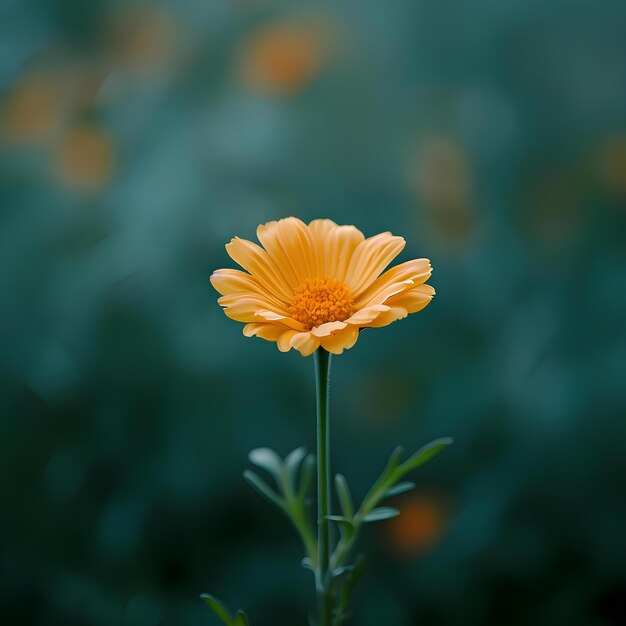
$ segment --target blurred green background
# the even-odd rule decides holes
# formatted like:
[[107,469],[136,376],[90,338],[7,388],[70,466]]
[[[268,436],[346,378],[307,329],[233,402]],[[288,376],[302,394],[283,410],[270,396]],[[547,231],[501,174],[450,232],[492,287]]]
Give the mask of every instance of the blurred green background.
[[287,521],[249,489],[241,477],[250,448],[269,445],[283,454],[300,445],[314,446],[313,361],[241,335],[241,326],[223,316],[207,279],[214,268],[233,266],[222,247],[234,234],[253,239],[256,224],[289,215],[355,224],[369,236],[388,229],[408,239],[401,261],[425,255],[433,261],[437,298],[426,311],[385,329],[364,333],[356,347],[334,361],[332,389],[334,464],[362,497],[397,442],[413,450],[436,436],[453,435],[456,445],[418,474],[418,490],[397,500],[403,516],[367,530],[369,562],[354,621],[357,626],[606,626],[626,624],[626,5],[623,0],[434,0],[283,2],[272,0],[183,0],[142,4],[93,0],[4,0],[0,5],[0,194],[0,623],[9,626],[209,626],[217,622],[197,596],[208,591],[249,612],[253,626],[305,626],[312,599],[311,574],[298,566],[301,549]]

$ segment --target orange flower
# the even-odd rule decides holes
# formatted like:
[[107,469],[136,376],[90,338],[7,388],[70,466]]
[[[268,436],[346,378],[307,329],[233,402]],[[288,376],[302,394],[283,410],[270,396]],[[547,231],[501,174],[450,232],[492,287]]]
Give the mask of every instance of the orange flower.
[[360,328],[385,326],[427,306],[436,292],[431,286],[424,284],[432,272],[429,259],[415,259],[401,264],[380,275],[405,246],[404,238],[383,233],[367,239],[355,226],[340,226],[327,219],[314,220],[308,226],[296,218],[290,217],[258,226],[257,236],[264,248],[246,240],[235,238],[225,246],[229,256],[245,270],[219,269],[212,274],[211,283],[222,296],[218,301],[229,318],[246,323],[243,331],[246,336],[257,336],[277,343],[279,350],[285,352],[294,348],[306,357],[320,347],[337,355],[356,344]]

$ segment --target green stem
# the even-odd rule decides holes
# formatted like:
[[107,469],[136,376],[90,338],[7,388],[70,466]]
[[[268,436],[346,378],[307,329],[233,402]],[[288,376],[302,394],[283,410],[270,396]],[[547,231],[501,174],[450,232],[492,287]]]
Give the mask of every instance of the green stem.
[[319,621],[319,626],[331,626],[332,620],[332,605],[329,580],[330,540],[330,523],[327,517],[330,513],[330,475],[329,390],[330,360],[331,354],[320,347],[315,354],[317,405],[317,468],[318,490],[318,553],[317,586]]

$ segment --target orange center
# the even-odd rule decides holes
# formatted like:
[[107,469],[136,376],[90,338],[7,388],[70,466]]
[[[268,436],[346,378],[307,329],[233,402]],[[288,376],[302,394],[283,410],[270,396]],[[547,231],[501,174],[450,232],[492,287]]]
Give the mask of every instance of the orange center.
[[294,296],[289,307],[289,311],[292,318],[300,322],[309,330],[328,322],[343,321],[350,317],[356,310],[350,292],[344,283],[337,279],[331,278],[306,279],[294,292]]

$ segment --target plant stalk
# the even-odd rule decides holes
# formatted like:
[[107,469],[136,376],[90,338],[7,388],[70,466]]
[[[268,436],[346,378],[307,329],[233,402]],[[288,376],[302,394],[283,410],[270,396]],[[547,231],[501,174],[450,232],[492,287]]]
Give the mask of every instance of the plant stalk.
[[331,357],[330,353],[320,347],[315,354],[317,410],[317,473],[318,495],[318,565],[316,576],[316,581],[318,601],[319,626],[332,626],[332,602],[330,591],[329,563],[330,559],[330,523],[326,516],[331,515],[330,506],[331,488],[330,453],[329,400],[330,364]]

